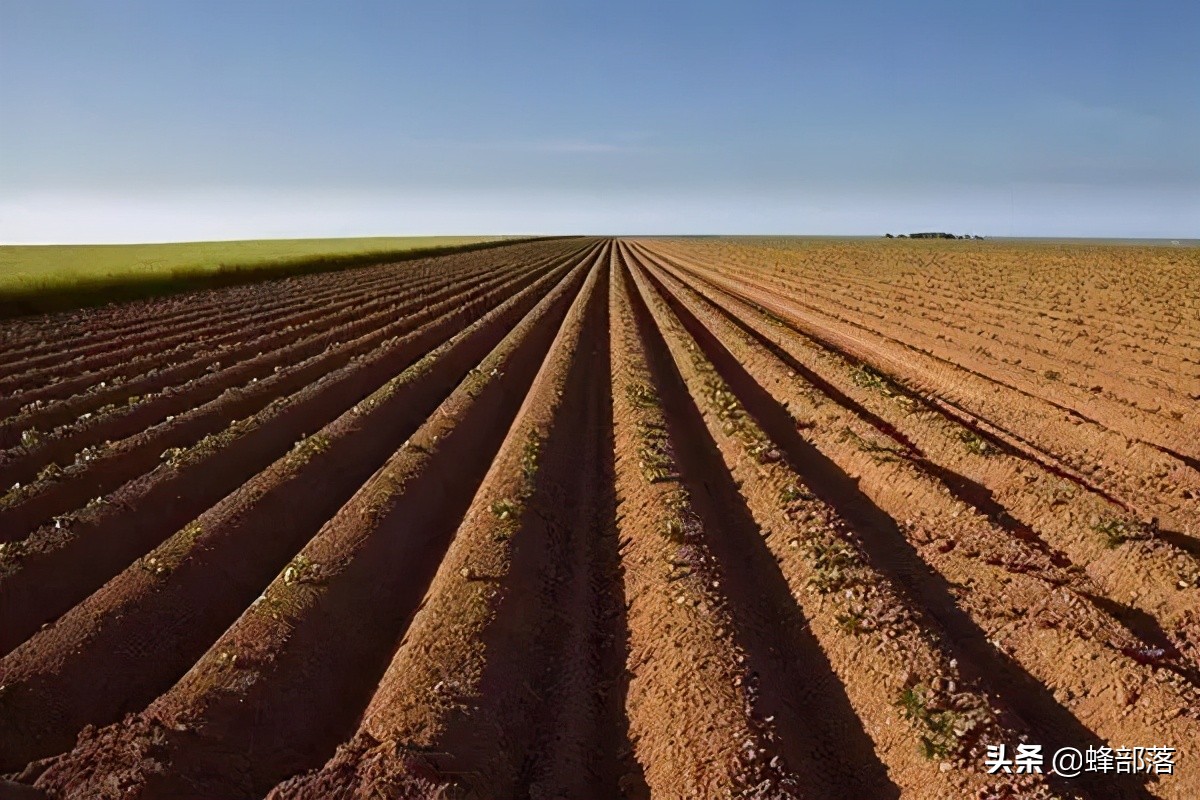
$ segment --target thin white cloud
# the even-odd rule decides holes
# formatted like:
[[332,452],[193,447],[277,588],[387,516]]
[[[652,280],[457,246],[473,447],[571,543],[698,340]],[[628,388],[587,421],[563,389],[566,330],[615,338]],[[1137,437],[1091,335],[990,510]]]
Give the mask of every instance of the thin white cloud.
[[610,142],[578,140],[564,140],[560,141],[533,142],[529,144],[529,149],[545,152],[572,153],[616,153],[642,151],[646,148],[615,144]]
[[501,152],[602,154],[663,152],[642,142],[649,137],[641,136],[636,138],[615,137],[611,140],[588,138],[508,139],[494,140],[420,139],[408,140],[402,144],[440,150],[468,150]]
[[1066,120],[1091,125],[1102,125],[1130,133],[1145,133],[1167,130],[1166,122],[1158,115],[1136,109],[1084,102],[1073,98],[1060,98],[1051,103],[1050,113]]

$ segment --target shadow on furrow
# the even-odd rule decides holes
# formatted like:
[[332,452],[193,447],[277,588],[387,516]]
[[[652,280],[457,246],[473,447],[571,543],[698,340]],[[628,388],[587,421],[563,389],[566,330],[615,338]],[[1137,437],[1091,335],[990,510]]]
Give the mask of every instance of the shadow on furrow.
[[1085,597],[1102,611],[1106,613],[1127,629],[1134,637],[1145,644],[1139,647],[1123,647],[1119,650],[1126,656],[1141,664],[1150,664],[1163,669],[1168,669],[1196,686],[1200,686],[1200,669],[1179,664],[1181,654],[1179,649],[1158,621],[1151,614],[1107,597],[1084,592]]
[[[1127,504],[1104,489],[1052,461],[1058,459],[1034,443],[991,421],[981,422],[982,418],[953,400],[937,397],[932,399],[908,387],[887,372],[854,356],[825,337],[803,328],[791,321],[771,314],[791,331],[838,355],[854,366],[865,366],[885,376],[907,397],[938,412],[955,423],[964,427],[1003,453],[1035,464],[1054,475],[1106,500],[1126,512],[1131,510]],[[659,258],[672,264],[687,276],[741,301],[763,313],[770,313],[751,298],[733,288],[718,284],[692,269],[655,254]],[[1022,449],[988,429],[989,425],[1045,457]]]
[[[53,762],[37,779],[37,785],[68,800],[103,798],[237,798],[263,795],[280,780],[323,763],[354,729],[431,582],[459,525],[523,401],[586,268],[581,266],[575,276],[542,300],[366,484],[330,519],[264,592],[173,688],[141,713],[105,729],[84,729],[74,750]],[[113,789],[113,775],[120,775],[121,787]]]
[[[781,752],[792,770],[813,780],[804,788],[815,796],[834,798],[846,796],[847,789],[860,796],[898,798],[900,790],[891,782],[840,681],[807,624],[776,561],[762,541],[762,535],[724,463],[640,293],[634,291],[632,308],[644,341],[648,343],[648,361],[657,384],[663,389],[663,406],[678,449],[682,482],[711,535],[708,545],[719,564],[737,638],[749,656],[747,667],[757,677],[759,691],[758,714],[775,717]],[[796,695],[804,687],[803,699]]]
[[1200,538],[1182,533],[1183,532],[1157,528],[1154,535],[1179,550],[1187,553],[1196,559],[1200,559]]
[[[590,405],[587,448],[574,450],[592,462],[589,484],[580,487],[580,494],[589,496],[592,524],[586,525],[572,557],[578,596],[571,599],[562,616],[564,625],[572,625],[555,658],[560,674],[554,698],[559,708],[541,718],[539,736],[545,744],[527,761],[528,780],[524,783],[545,795],[586,798],[649,798],[649,791],[640,765],[634,760],[626,707],[628,689],[629,629],[616,522],[614,419],[611,380],[594,381],[588,389]],[[596,351],[592,375],[601,374],[611,365],[608,296],[611,290],[606,267],[596,266],[605,270],[597,288],[599,302],[597,318],[590,321],[598,334],[593,339]]]
[[[839,465],[799,435],[794,420],[701,323],[679,305],[676,314],[765,433],[774,441],[794,470],[803,477],[814,494],[837,511],[856,530],[873,565],[895,578],[899,586],[944,627],[965,666],[964,674],[993,689],[1000,702],[1023,718],[1038,735],[1046,753],[1061,747],[1103,747],[1104,742],[1057,702],[1047,687],[1026,671],[1018,662],[990,645],[986,633],[958,606],[947,580],[922,560],[895,521],[874,503]],[[1099,780],[1078,779],[1071,785],[1089,788],[1104,797],[1150,798],[1140,776],[1102,776]]]
[[[397,376],[195,519],[150,554],[130,567],[0,663],[8,690],[0,700],[0,714],[9,717],[11,731],[0,730],[0,768],[65,749],[84,724],[106,724],[141,708],[170,687],[254,599],[288,561],[421,424],[460,381],[521,320],[559,276],[555,274],[513,296]],[[104,675],[104,692],[95,691],[98,675]]]
[[1151,443],[1151,446],[1163,453],[1179,460],[1195,471],[1200,472],[1200,459],[1184,454],[1173,449],[1164,446]]
[[[1065,567],[1072,563],[1065,555],[1051,547],[1030,527],[1014,518],[1003,505],[996,501],[990,489],[960,473],[934,462],[900,430],[849,396],[736,315],[714,302],[703,293],[695,292],[695,296],[761,345],[804,380],[844,409],[865,420],[877,430],[902,446],[905,450],[901,456],[942,483],[954,497],[971,506],[1015,538],[1022,540],[1049,557],[1054,566]],[[652,279],[661,292],[663,287],[662,281],[651,273]],[[1012,450],[1011,446],[1002,443],[999,447],[1003,450]]]

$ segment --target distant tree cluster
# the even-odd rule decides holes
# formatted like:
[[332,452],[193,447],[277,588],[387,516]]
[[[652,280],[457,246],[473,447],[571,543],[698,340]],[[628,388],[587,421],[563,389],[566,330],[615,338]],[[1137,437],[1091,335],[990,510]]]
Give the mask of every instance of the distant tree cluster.
[[972,239],[981,240],[985,237],[977,235],[965,235],[957,236],[953,234],[942,232],[918,232],[920,233],[902,234],[895,236],[889,233],[885,234],[885,238],[939,239],[966,240]]

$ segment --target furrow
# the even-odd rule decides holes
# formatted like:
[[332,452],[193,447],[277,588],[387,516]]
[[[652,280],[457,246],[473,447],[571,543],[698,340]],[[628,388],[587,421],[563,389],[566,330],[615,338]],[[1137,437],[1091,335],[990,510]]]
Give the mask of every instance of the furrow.
[[[535,304],[559,276],[557,272],[503,303],[397,376],[317,432],[300,440],[291,451],[193,520],[57,622],[0,662],[0,680],[7,688],[0,698],[0,711],[11,724],[0,735],[0,770],[66,749],[84,724],[105,725],[141,708],[171,686],[253,599],[287,561],[420,424],[473,365],[477,364]],[[46,580],[25,578],[25,596],[13,597],[21,587],[5,586],[5,602],[35,612],[55,605],[45,586],[61,575],[82,573],[90,561],[41,566]],[[31,626],[6,614],[5,626],[26,630]],[[95,691],[97,675],[104,675],[104,692]]]
[[778,727],[759,703],[758,665],[741,640],[725,589],[727,584],[710,547],[719,533],[697,508],[696,494],[705,490],[693,474],[685,474],[679,447],[690,431],[677,425],[678,399],[652,326],[621,268],[614,275],[611,324],[617,520],[629,629],[629,682],[626,703],[634,755],[652,797],[804,797],[828,772],[818,765],[785,763]]
[[[164,538],[164,532],[176,531],[284,453],[299,440],[302,447],[306,432],[320,428],[356,402],[369,402],[369,396],[414,361],[414,346],[434,339],[428,330],[420,330],[380,349],[362,362],[348,364],[292,396],[275,403],[184,450],[111,494],[103,504],[58,519],[20,542],[10,543],[0,555],[0,650],[7,652],[42,624],[51,621]],[[542,294],[560,278],[565,267],[560,267],[505,303],[504,308]],[[453,325],[454,316],[431,324],[452,342],[466,334],[455,330],[465,327],[475,309],[467,307]],[[449,346],[448,341],[419,363],[428,366],[427,358]]]
[[578,277],[549,294],[323,527],[255,601],[173,688],[140,713],[104,729],[85,728],[74,750],[45,767],[35,784],[59,798],[208,798],[261,796],[282,779],[323,762],[353,729],[463,516],[521,402],[583,276]]
[[[183,295],[185,313],[172,317],[156,313],[168,302],[162,300],[116,307],[126,312],[135,308],[146,311],[134,325],[105,325],[103,312],[90,309],[67,317],[41,345],[47,351],[28,360],[0,366],[0,374],[17,374],[34,370],[43,363],[49,379],[58,374],[86,372],[89,358],[97,356],[100,363],[111,363],[114,352],[125,353],[125,359],[134,354],[162,350],[172,342],[181,343],[208,338],[210,334],[263,312],[284,313],[289,309],[310,309],[320,314],[327,305],[353,296],[368,297],[387,293],[402,286],[415,276],[440,273],[467,264],[496,260],[495,253],[475,252],[422,259],[274,281],[269,284],[274,290],[264,303],[263,284]],[[541,250],[536,244],[512,247],[513,254]],[[64,338],[74,331],[83,331],[84,344]],[[64,362],[63,349],[69,349],[72,358]],[[171,332],[164,338],[163,329]]]
[[[92,373],[80,376],[79,385],[85,390],[57,399],[38,398],[24,406],[22,411],[0,422],[0,443],[13,447],[26,431],[41,432],[75,421],[80,415],[119,402],[134,404],[144,397],[203,375],[207,372],[271,351],[284,348],[314,334],[333,329],[385,305],[395,309],[405,300],[450,285],[453,278],[436,276],[426,281],[414,281],[402,292],[385,294],[385,300],[371,303],[366,295],[299,316],[270,319],[255,318],[244,320],[239,330],[205,341],[203,346],[179,356],[159,356],[149,369],[114,380],[112,376]],[[459,280],[471,280],[471,273],[464,272]],[[61,391],[63,380],[52,387]]]
[[[774,439],[791,443],[783,450],[795,464],[825,462],[823,493],[856,529],[879,564],[886,564],[959,644],[963,660],[988,679],[1007,707],[1015,709],[1044,744],[1113,743],[1167,736],[1189,751],[1197,740],[1195,672],[1176,658],[1156,651],[1088,594],[1086,580],[1058,568],[1024,542],[1006,536],[907,461],[876,459],[877,452],[858,446],[866,436],[861,423],[830,404],[814,403],[810,391],[795,391],[782,363],[766,379],[768,357],[731,332],[717,343],[709,330],[710,355],[724,353],[717,366],[744,397],[758,396],[759,420]],[[1114,720],[1102,705],[1114,697],[1125,706],[1122,718]],[[1142,788],[1127,784],[1127,796],[1143,796]]]
[[560,659],[588,655],[564,652],[563,635],[582,623],[588,607],[570,604],[579,576],[570,560],[596,536],[599,413],[606,394],[593,377],[604,361],[597,344],[607,333],[601,324],[607,269],[597,265],[576,298],[425,596],[363,717],[358,733],[320,771],[286,782],[272,791],[271,798],[324,798],[332,791],[397,795],[436,791],[430,783],[441,783],[469,796],[510,797],[524,793],[554,699],[544,689],[552,684]]
[[[319,293],[295,313],[268,310],[275,304],[255,309],[253,313],[189,338],[175,347],[162,347],[160,341],[143,353],[94,370],[75,370],[73,374],[0,398],[0,414],[10,415],[3,423],[3,443],[10,447],[23,431],[35,428],[44,431],[75,418],[68,412],[86,412],[107,404],[143,396],[159,387],[197,375],[213,364],[229,363],[247,355],[289,344],[307,333],[326,329],[366,311],[364,303],[381,296],[395,302],[397,291],[409,296],[428,287],[444,286],[453,279],[463,281],[496,268],[495,262],[475,262],[467,264],[425,264],[391,281],[395,286],[377,286],[366,280],[349,292],[341,288],[323,300]],[[566,250],[560,248],[517,262],[532,268],[562,258]],[[252,336],[255,330],[269,331],[256,341]]]
[[[760,607],[769,608],[780,651],[775,704],[786,714],[815,718],[820,734],[803,745],[815,749],[822,761],[836,759],[838,750],[857,744],[827,796],[892,796],[924,790],[939,796],[967,796],[973,793],[1049,797],[1049,790],[1038,777],[1014,781],[982,774],[985,745],[1029,740],[1029,728],[991,700],[970,665],[959,666],[960,654],[952,637],[888,575],[876,568],[855,531],[839,514],[817,476],[793,462],[747,410],[708,357],[707,342],[694,340],[660,288],[653,288],[640,267],[633,271],[689,394],[696,402],[700,425],[715,446],[711,474],[729,474],[734,482],[714,499],[724,508],[746,508],[741,524],[726,524],[724,532],[743,529],[742,547],[726,549],[722,561],[743,566],[747,594],[757,585]],[[879,773],[874,785],[863,785],[862,766],[874,762]]]
[[44,433],[28,429],[21,433],[22,445],[0,453],[0,485],[33,480],[41,469],[57,462],[68,461],[83,449],[100,442],[119,440],[210,400],[232,387],[247,386],[324,352],[356,340],[367,346],[385,337],[404,333],[422,320],[421,310],[458,296],[468,300],[509,277],[504,273],[488,276],[477,285],[464,291],[463,283],[447,280],[437,285],[404,292],[399,295],[361,304],[361,314],[348,315],[335,326],[311,331],[298,340],[274,349],[260,351],[244,360],[223,364],[216,360],[200,378],[164,388],[131,404],[109,407],[97,413],[87,413],[77,420]]
[[1196,543],[1195,532],[1186,532],[1200,516],[1200,475],[1174,458],[1090,424],[1030,405],[1007,402],[995,385],[980,384],[971,374],[959,371],[952,365],[930,365],[912,352],[896,355],[859,336],[817,323],[788,300],[708,272],[701,275],[689,268],[688,273],[752,304],[830,350],[846,356],[910,390],[991,443],[1035,461],[1064,480],[1099,495],[1144,521],[1155,518],[1162,528],[1179,532]]
[[[1187,546],[1187,541],[1169,531],[1146,531],[1125,509],[1092,492],[1078,492],[1036,461],[1024,459],[983,439],[919,395],[906,393],[886,376],[873,373],[780,325],[772,325],[765,316],[735,298],[722,294],[718,305],[711,291],[699,285],[687,289],[761,345],[831,400],[870,424],[890,442],[861,442],[881,459],[908,458],[999,527],[1045,551],[1056,566],[1080,565],[1110,601],[1124,622],[1139,628],[1139,635],[1164,650],[1178,649],[1180,642],[1172,642],[1188,611],[1200,605],[1200,561]],[[682,276],[662,263],[658,263],[677,280]],[[1126,597],[1132,608],[1123,609]]]
[[597,347],[602,361],[594,368],[609,379],[592,383],[602,402],[598,412],[599,437],[589,441],[600,450],[589,456],[597,463],[595,520],[586,527],[592,537],[569,556],[574,573],[567,608],[584,619],[571,627],[564,639],[548,704],[556,710],[545,716],[538,754],[528,770],[529,796],[645,800],[650,796],[642,767],[634,760],[627,713],[629,632],[619,548],[615,486],[615,447],[613,419],[611,328],[615,301],[614,282],[621,263],[617,245],[610,252]]
[[[154,468],[160,461],[175,454],[174,448],[185,448],[220,429],[229,420],[251,416],[273,402],[283,402],[288,395],[342,367],[370,357],[371,352],[402,339],[407,348],[407,359],[413,360],[468,323],[471,315],[480,313],[534,280],[536,275],[522,274],[496,286],[490,283],[472,288],[467,297],[451,298],[365,336],[326,351],[247,386],[230,388],[214,399],[100,450],[86,451],[62,472],[11,491],[0,502],[0,521],[5,524],[4,534],[16,536],[86,503],[89,497],[100,498],[125,482]],[[403,335],[416,327],[416,336]]]
[[[978,361],[988,353],[949,351],[950,343],[899,332],[904,326],[888,316],[871,325],[849,315],[843,304],[830,301],[823,305],[811,301],[811,295],[821,296],[819,292],[802,292],[795,288],[781,290],[777,287],[768,290],[775,294],[792,297],[792,305],[822,319],[827,328],[832,321],[881,340],[884,345],[902,349],[908,356],[932,361],[942,368],[950,368],[994,385],[996,392],[1015,393],[1036,404],[1042,404],[1106,431],[1116,433],[1173,455],[1182,453],[1182,462],[1200,464],[1200,451],[1189,452],[1194,446],[1183,425],[1183,416],[1178,420],[1158,418],[1148,411],[1126,404],[1115,407],[1105,401],[1103,387],[1088,386],[1077,392],[1068,391],[1069,386],[1062,386],[1061,376],[1051,381],[1042,380],[1042,385],[1032,385],[1011,373],[1019,367],[1009,364],[993,364],[990,372]],[[750,277],[732,270],[738,279],[766,289],[761,276]],[[1053,386],[1062,401],[1046,396],[1046,385]]]

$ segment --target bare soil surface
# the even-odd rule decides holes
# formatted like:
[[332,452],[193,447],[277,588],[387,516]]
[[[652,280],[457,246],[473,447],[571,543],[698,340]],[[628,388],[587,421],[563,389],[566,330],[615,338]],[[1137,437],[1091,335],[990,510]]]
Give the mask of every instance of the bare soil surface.
[[[775,239],[571,239],[527,243],[0,324],[0,798],[261,798],[303,800],[322,798],[1192,798],[1200,796],[1200,253],[1167,248],[906,241],[846,242]],[[1058,775],[1048,758],[1059,749],[1174,747],[1174,775],[1145,769]],[[1047,758],[1041,772],[988,774],[988,749],[1039,744]]]

